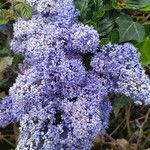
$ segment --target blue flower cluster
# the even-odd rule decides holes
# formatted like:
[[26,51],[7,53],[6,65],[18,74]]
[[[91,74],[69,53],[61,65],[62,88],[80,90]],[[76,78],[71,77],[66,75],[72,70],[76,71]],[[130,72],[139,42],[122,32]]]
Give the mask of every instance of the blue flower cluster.
[[121,45],[113,44],[108,44],[106,45],[101,49],[95,55],[92,61],[91,62],[91,66],[93,67],[94,71],[103,76],[113,85],[109,87],[109,91],[115,93],[122,93],[130,97],[134,100],[135,103],[139,104],[143,104],[147,105],[150,104],[150,93],[149,95],[150,89],[150,81],[149,77],[145,74],[145,72],[140,63],[139,58],[140,60],[139,55],[136,50],[134,46],[128,43],[126,43]]
[[[33,9],[33,15],[31,20],[25,21],[20,18],[14,25],[14,37],[11,43],[11,49],[16,54],[21,53],[25,58],[24,63],[20,67],[20,73],[17,78],[15,84],[9,89],[9,96],[4,99],[0,104],[0,126],[4,126],[11,122],[19,121],[21,126],[17,149],[20,150],[30,149],[49,150],[90,150],[92,141],[95,136],[105,133],[108,126],[108,120],[111,109],[108,93],[122,93],[133,98],[136,103],[141,103],[150,104],[150,98],[148,94],[150,90],[150,82],[139,62],[139,56],[134,47],[128,43],[121,45],[113,45],[109,44],[98,50],[99,38],[98,33],[91,27],[78,23],[76,17],[80,14],[75,8],[72,0],[28,0]],[[82,61],[82,55],[89,52],[94,54],[90,65],[94,68],[88,72]]]

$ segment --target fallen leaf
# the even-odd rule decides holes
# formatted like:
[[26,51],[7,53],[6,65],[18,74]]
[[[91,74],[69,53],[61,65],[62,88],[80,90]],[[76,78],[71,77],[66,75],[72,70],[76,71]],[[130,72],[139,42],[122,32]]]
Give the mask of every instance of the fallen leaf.
[[12,57],[6,56],[8,57],[4,57],[0,58],[0,72],[3,72],[8,66],[12,65],[13,59],[13,57]]
[[113,143],[112,148],[111,150],[137,150],[137,145],[133,143],[129,143],[126,139],[117,139],[115,143],[114,141],[114,145]]
[[0,99],[5,97],[6,95],[6,93],[4,92],[0,92]]
[[4,74],[0,73],[0,81],[3,80],[3,75]]

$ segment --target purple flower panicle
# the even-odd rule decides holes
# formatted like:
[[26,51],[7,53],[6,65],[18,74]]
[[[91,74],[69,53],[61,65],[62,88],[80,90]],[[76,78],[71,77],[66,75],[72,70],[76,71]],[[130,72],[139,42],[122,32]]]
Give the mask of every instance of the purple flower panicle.
[[[20,72],[14,84],[9,91],[9,96],[3,99],[0,104],[0,126],[5,126],[11,122],[20,121],[20,134],[18,142],[17,150],[37,149],[42,150],[90,150],[92,141],[95,136],[105,133],[108,126],[109,115],[111,111],[111,105],[109,99],[108,93],[112,92],[125,94],[133,98],[134,102],[139,103],[150,104],[150,99],[149,95],[150,87],[150,80],[145,74],[143,69],[139,61],[139,56],[134,47],[129,43],[118,45],[109,44],[100,49],[97,48],[99,43],[99,37],[97,32],[93,28],[78,22],[76,17],[80,14],[75,8],[73,4],[73,0],[28,0],[33,9],[33,15],[31,20],[25,21],[20,17],[14,25],[14,37],[11,43],[11,48],[14,53],[21,54],[25,57],[24,63],[20,65]],[[91,63],[93,71],[87,71],[82,61],[82,55],[89,52],[94,54]]]

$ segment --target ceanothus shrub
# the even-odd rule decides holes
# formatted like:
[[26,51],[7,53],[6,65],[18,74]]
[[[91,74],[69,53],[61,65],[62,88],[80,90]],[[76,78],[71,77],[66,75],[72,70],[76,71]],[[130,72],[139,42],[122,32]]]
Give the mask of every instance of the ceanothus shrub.
[[[33,9],[33,15],[30,21],[25,21],[20,18],[14,25],[14,37],[11,43],[11,48],[14,53],[23,55],[25,59],[23,64],[20,65],[20,73],[16,79],[16,81],[9,91],[9,95],[0,102],[0,126],[5,126],[12,122],[20,122],[20,134],[17,147],[18,150],[90,150],[92,141],[94,137],[105,133],[108,126],[108,121],[111,110],[111,105],[109,99],[108,93],[116,93],[125,94],[133,99],[134,103],[150,104],[150,97],[148,93],[150,92],[150,81],[146,75],[139,61],[139,56],[136,50],[131,44],[127,43],[120,45],[116,45],[109,44],[100,49],[98,48],[99,42],[99,38],[98,34],[93,28],[78,22],[76,17],[80,14],[75,8],[72,0],[28,0]],[[85,67],[82,61],[82,55],[89,52],[94,54],[91,63],[92,70],[88,71]]]

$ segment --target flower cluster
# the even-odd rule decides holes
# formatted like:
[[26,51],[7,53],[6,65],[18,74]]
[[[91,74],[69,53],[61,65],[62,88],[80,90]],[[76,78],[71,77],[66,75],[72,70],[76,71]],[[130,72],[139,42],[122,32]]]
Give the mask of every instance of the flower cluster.
[[[146,104],[150,104],[150,99],[148,95],[150,88],[150,82],[140,64],[138,54],[133,46],[129,44],[117,45],[113,45],[109,44],[98,50],[99,38],[98,33],[91,27],[78,23],[76,18],[79,13],[75,8],[72,0],[28,0],[33,9],[33,15],[30,21],[25,21],[20,18],[14,25],[14,37],[11,43],[11,48],[14,53],[21,53],[25,58],[24,63],[20,67],[21,73],[17,76],[16,83],[9,89],[9,96],[4,99],[0,105],[0,125],[4,126],[11,122],[19,121],[21,126],[17,149],[20,150],[31,149],[50,150],[89,150],[91,147],[92,139],[97,135],[104,133],[108,126],[108,120],[111,109],[108,93],[122,93],[134,99],[137,103],[142,102]],[[82,60],[82,54],[92,52],[94,56],[91,62],[92,70],[87,72]]]
[[122,93],[130,97],[134,100],[135,103],[139,104],[143,104],[147,105],[150,104],[150,97],[149,93],[150,89],[150,80],[146,74],[145,74],[144,70],[141,65],[139,59],[139,55],[136,50],[131,44],[127,43],[121,45],[113,44],[108,44],[106,45],[96,54],[91,62],[91,66],[92,66],[95,72],[102,75],[114,85],[109,88],[110,93],[111,92],[116,93]]

